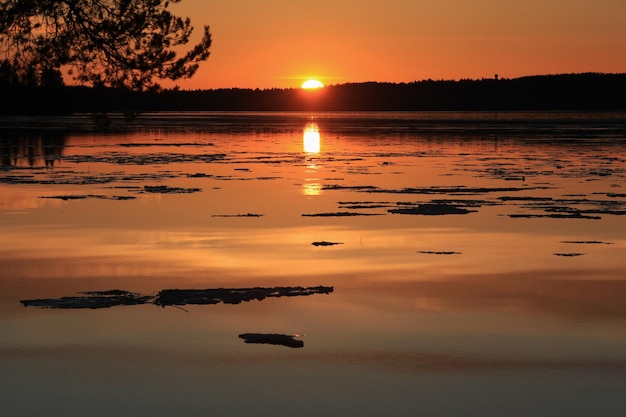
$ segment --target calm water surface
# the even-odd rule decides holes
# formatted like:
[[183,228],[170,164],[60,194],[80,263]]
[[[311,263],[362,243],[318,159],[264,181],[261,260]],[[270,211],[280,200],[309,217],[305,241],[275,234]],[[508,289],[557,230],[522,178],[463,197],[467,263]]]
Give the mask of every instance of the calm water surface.
[[[623,416],[626,410],[626,118],[621,114],[408,114],[404,113],[244,114],[145,114],[128,126],[115,119],[109,131],[95,133],[88,118],[3,119],[0,129],[0,392],[2,416],[210,415],[447,416]],[[22,306],[21,300],[75,296],[84,291],[120,289],[150,295],[165,289],[233,288],[322,285],[335,287],[333,293],[238,303],[161,308],[152,304],[94,309],[46,309]],[[303,348],[243,343],[240,333],[298,334]]]

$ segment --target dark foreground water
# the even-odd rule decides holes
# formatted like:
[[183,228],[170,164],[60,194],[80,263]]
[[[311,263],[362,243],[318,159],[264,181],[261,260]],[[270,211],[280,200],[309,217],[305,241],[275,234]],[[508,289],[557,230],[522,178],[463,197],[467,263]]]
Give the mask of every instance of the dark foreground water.
[[[89,118],[4,118],[0,127],[0,416],[102,416],[125,415],[170,416],[417,416],[622,416],[626,414],[626,123],[625,114],[539,113],[324,113],[147,114],[128,125],[115,118],[108,131],[94,131]],[[203,302],[163,303],[167,289],[205,290]],[[246,343],[239,334],[294,335],[295,344]],[[305,292],[319,286],[333,291]]]

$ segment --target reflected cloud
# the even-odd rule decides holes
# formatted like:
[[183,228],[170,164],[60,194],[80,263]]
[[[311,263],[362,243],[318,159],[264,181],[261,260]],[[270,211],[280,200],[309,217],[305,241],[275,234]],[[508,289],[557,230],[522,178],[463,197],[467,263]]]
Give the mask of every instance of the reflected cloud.
[[620,272],[613,270],[583,270],[575,272],[570,270],[547,270],[543,271],[512,272],[504,274],[452,276],[437,281],[403,282],[397,281],[373,282],[354,290],[373,295],[371,300],[378,299],[381,303],[385,298],[392,304],[385,304],[385,308],[415,308],[425,311],[450,312],[519,312],[564,318],[577,321],[586,320],[599,321],[626,319],[626,281],[620,279]]
[[0,199],[0,210],[17,213],[18,212],[24,212],[46,206],[52,206],[57,207],[62,205],[64,203],[59,199],[53,199],[54,191],[47,191],[45,190],[39,191],[39,195],[35,194],[28,190],[15,189],[5,186],[0,186],[0,195],[2,195],[2,199]]
[[377,351],[351,350],[339,353],[310,355],[315,359],[344,365],[359,366],[366,364],[371,369],[388,369],[405,374],[416,374],[424,372],[449,373],[466,373],[497,372],[555,370],[582,371],[609,371],[617,373],[626,373],[626,361],[619,359],[607,358],[597,359],[575,358],[502,357],[483,355],[457,355],[444,352]]

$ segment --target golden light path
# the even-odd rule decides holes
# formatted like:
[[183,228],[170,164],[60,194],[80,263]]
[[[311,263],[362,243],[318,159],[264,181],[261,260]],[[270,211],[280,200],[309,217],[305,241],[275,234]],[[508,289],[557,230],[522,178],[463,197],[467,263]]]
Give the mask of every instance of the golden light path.
[[321,138],[318,125],[315,123],[306,123],[303,134],[303,149],[305,153],[319,153],[321,148]]
[[315,89],[322,88],[325,86],[320,81],[313,79],[311,79],[304,82],[301,87],[304,89]]
[[[320,153],[321,149],[321,137],[318,125],[315,123],[310,122],[305,125],[303,133],[303,151],[310,156],[314,156]],[[307,158],[307,173],[313,176],[305,179],[303,194],[310,196],[315,196],[320,194],[321,190],[321,185],[317,177],[317,173],[319,166],[314,161],[314,159]]]

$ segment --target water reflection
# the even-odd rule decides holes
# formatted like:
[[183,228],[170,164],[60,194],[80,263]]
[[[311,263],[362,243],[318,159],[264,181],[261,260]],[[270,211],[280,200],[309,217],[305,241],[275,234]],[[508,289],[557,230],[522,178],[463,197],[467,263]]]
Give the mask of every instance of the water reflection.
[[312,182],[319,180],[316,178],[312,179],[308,179],[306,180],[311,182],[307,182],[304,184],[303,191],[304,195],[311,196],[315,196],[320,194],[321,192],[321,184],[318,182]]
[[63,155],[63,151],[66,145],[67,136],[62,133],[48,133],[44,134],[22,135],[18,137],[4,136],[0,136],[0,158],[2,166],[28,166],[32,167],[44,164],[47,167],[53,167],[56,161]]
[[[310,122],[305,125],[303,132],[303,151],[307,156],[306,160],[307,166],[307,173],[317,173],[319,166],[314,158],[314,157],[321,153],[321,137],[319,127],[316,123]],[[303,193],[304,195],[311,196],[319,195],[321,191],[321,185],[318,178],[307,178],[304,184]]]
[[[440,409],[453,396],[463,395],[486,408],[470,415],[507,414],[500,409],[485,413],[495,399],[515,415],[532,414],[532,408],[558,409],[571,416],[602,406],[599,415],[623,415],[623,383],[626,370],[626,283],[624,279],[626,161],[623,156],[625,137],[585,136],[569,140],[517,133],[529,128],[510,125],[516,136],[499,135],[495,151],[492,135],[471,124],[465,134],[412,133],[403,127],[372,123],[370,113],[344,125],[319,117],[309,120],[295,114],[282,133],[262,131],[265,126],[234,128],[241,119],[226,122],[231,134],[187,127],[182,131],[107,132],[69,135],[61,169],[43,169],[43,131],[21,140],[16,136],[0,136],[1,158],[27,167],[0,169],[0,284],[0,356],[0,379],[8,381],[3,408],[10,415],[62,414],[62,406],[69,403],[92,416],[93,400],[106,395],[100,415],[112,415],[120,401],[137,397],[138,412],[162,417],[182,408],[200,416],[209,406],[221,415],[275,414],[303,403],[312,404],[303,414],[320,415],[330,406],[360,414],[409,415],[417,403],[425,410]],[[335,286],[332,297],[268,297],[262,302],[221,303],[162,309],[150,304],[130,307],[48,311],[23,307],[18,300],[59,300],[74,306],[95,298],[63,298],[88,291],[100,302],[137,303],[139,293],[155,299],[162,289],[221,289],[220,299],[232,300],[232,288],[314,287],[321,284]],[[264,343],[291,334],[306,334],[306,349],[244,344],[238,334]],[[461,131],[462,125],[437,124],[440,131]],[[28,144],[33,150],[35,168],[28,168]],[[55,401],[24,402],[25,395]],[[464,415],[457,408],[440,415]]]
[[321,137],[318,125],[312,122],[310,122],[305,125],[303,133],[303,149],[305,153],[310,154],[319,154],[321,150]]

